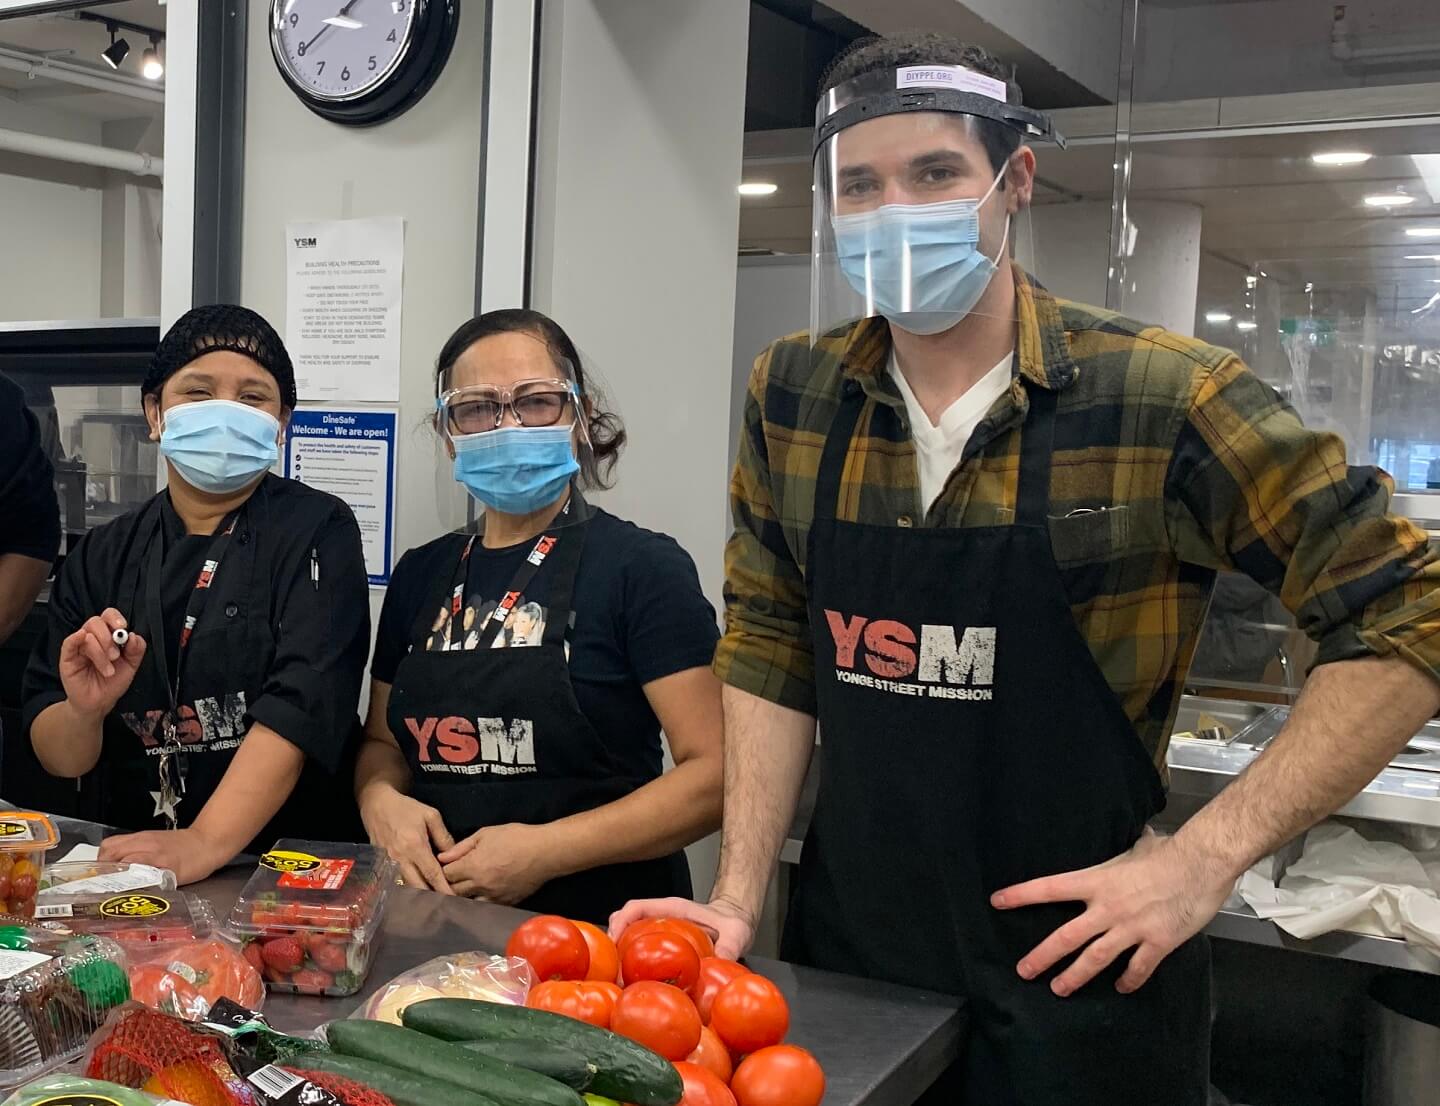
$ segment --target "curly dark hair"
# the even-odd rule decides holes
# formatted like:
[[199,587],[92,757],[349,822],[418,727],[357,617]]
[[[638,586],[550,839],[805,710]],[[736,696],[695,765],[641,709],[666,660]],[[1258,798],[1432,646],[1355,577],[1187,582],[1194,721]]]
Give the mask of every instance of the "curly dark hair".
[[[873,72],[914,65],[957,65],[1004,82],[1007,88],[1007,102],[1023,105],[1022,90],[1014,77],[1013,68],[985,49],[946,33],[916,30],[858,39],[833,59],[823,75],[819,91],[822,95],[831,88]],[[998,122],[982,118],[980,122],[980,134],[995,173],[999,172],[1022,143],[1019,132]]]
[[593,382],[587,383],[579,352],[566,332],[552,319],[543,313],[529,309],[511,308],[487,312],[462,324],[445,343],[436,363],[437,394],[444,390],[447,375],[464,352],[478,340],[504,333],[524,333],[544,342],[561,374],[573,375],[581,397],[590,446],[581,448],[578,458],[583,487],[604,489],[613,485],[613,471],[628,437],[620,417],[609,409],[606,397]]

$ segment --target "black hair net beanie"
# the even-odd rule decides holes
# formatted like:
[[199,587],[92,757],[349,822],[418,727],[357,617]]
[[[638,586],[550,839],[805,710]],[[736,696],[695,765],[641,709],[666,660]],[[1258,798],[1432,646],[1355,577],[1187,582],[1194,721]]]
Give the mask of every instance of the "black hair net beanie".
[[294,408],[297,402],[294,368],[280,336],[264,318],[247,308],[229,303],[195,307],[176,321],[162,339],[154,354],[142,386],[142,395],[157,394],[173,374],[203,355],[217,351],[234,352],[251,358],[275,378],[285,407]]

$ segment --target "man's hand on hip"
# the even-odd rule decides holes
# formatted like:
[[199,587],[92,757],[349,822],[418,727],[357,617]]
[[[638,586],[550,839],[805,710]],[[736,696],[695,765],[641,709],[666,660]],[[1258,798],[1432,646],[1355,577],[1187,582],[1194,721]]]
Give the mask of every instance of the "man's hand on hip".
[[1122,993],[1134,992],[1146,982],[1165,957],[1204,928],[1219,910],[1233,889],[1234,879],[1209,858],[1193,855],[1174,838],[1160,837],[1148,830],[1130,851],[1106,863],[1089,869],[1045,877],[999,891],[991,897],[991,905],[1003,911],[1045,903],[1082,902],[1087,907],[1083,914],[1055,931],[1021,960],[1016,969],[1025,980],[1035,979],[1072,954],[1084,949],[1070,966],[1051,982],[1052,992],[1063,997],[1073,994],[1128,950],[1135,950],[1115,988]]

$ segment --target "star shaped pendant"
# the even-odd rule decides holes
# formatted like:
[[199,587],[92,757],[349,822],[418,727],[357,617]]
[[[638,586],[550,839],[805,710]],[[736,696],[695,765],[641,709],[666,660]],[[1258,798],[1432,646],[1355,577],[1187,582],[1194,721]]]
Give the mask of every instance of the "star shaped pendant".
[[173,828],[177,823],[175,809],[180,801],[179,797],[163,790],[148,792],[155,802],[155,808],[152,816],[164,816]]

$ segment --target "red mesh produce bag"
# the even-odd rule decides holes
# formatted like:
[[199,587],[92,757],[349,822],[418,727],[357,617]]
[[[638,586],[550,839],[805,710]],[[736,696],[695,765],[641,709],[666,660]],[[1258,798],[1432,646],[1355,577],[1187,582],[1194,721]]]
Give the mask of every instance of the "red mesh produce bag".
[[123,1014],[107,1037],[96,1046],[86,1069],[86,1076],[144,1090],[198,1106],[254,1106],[257,1100],[253,1091],[233,1072],[218,1039],[188,1027],[182,1020],[139,1006]]
[[307,1071],[300,1067],[286,1067],[285,1070],[318,1086],[329,1092],[348,1106],[394,1106],[390,1099],[369,1087],[330,1073]]

